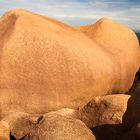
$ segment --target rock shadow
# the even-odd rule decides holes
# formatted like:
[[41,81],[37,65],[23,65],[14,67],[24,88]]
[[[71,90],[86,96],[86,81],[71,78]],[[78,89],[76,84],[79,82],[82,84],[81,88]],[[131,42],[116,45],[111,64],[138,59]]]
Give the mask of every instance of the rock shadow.
[[107,124],[103,125],[97,126],[91,129],[96,138],[96,140],[120,140],[123,135],[124,135],[125,131],[125,130],[122,124]]

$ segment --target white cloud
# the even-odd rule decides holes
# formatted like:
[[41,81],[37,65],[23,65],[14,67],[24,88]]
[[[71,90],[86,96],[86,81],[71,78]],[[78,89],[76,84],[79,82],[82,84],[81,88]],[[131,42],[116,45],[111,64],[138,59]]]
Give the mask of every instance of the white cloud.
[[110,0],[86,0],[86,2],[79,0],[38,0],[12,0],[8,1],[0,0],[0,12],[2,13],[9,9],[18,8],[24,8],[41,14],[56,18],[70,24],[78,25],[94,23],[97,20],[103,17],[107,17],[117,21],[126,25],[134,29],[140,30],[140,3],[135,4],[131,2],[131,3],[126,0],[120,0],[116,1]]

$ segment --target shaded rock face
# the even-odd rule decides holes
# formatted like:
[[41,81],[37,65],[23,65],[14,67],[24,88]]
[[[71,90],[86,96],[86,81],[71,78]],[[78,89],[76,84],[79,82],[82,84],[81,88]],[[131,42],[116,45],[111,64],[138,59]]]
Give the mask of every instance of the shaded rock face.
[[2,116],[6,114],[10,111],[20,111],[32,113],[45,113],[51,110],[67,107],[72,108],[76,108],[82,106],[92,99],[92,97],[99,95],[104,95],[115,92],[122,93],[126,91],[131,87],[135,74],[139,67],[138,57],[139,59],[139,47],[137,39],[133,31],[119,24],[107,19],[100,19],[95,25],[94,30],[94,34],[89,37],[73,27],[69,26],[50,18],[42,16],[23,10],[15,10],[8,12],[0,18],[0,66],[1,64],[0,73],[0,100],[2,111]]
[[93,132],[96,138],[96,140],[121,140],[121,139],[125,133],[126,132],[122,125],[123,124],[106,124],[104,125],[100,125],[93,128],[92,129]]
[[131,129],[127,132],[121,137],[121,140],[140,140],[140,125],[138,122],[138,124],[132,127],[132,129]]
[[123,127],[125,128],[126,132],[124,135],[121,140],[139,140],[140,138],[140,111],[140,92],[139,79],[138,77],[134,84],[136,84],[133,88],[133,90],[131,90],[132,94],[133,95],[129,98],[127,106],[127,109],[123,116]]
[[133,84],[131,88],[128,93],[129,94],[134,95],[138,93],[139,91],[140,93],[140,70],[136,73],[135,78]]
[[139,93],[137,94],[136,94],[132,96],[131,97],[128,101],[127,109],[123,117],[123,123],[125,127],[129,130],[130,129],[138,123],[140,122],[140,108],[139,110],[140,106],[140,97]]
[[139,41],[140,44],[140,33],[138,33],[136,32],[137,37]]
[[16,140],[16,138],[11,135],[10,136],[10,140]]
[[79,109],[79,117],[88,127],[92,128],[96,126],[108,124],[121,124],[122,122],[122,117],[125,111],[126,111],[127,103],[128,100],[130,96],[128,95],[119,94],[117,95],[111,95],[99,97],[96,97],[92,100],[86,105],[82,108]]

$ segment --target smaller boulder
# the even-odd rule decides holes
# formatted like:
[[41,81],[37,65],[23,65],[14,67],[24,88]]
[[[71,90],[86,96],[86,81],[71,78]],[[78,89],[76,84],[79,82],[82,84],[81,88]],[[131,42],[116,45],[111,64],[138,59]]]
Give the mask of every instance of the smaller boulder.
[[128,95],[121,94],[118,94],[114,95],[110,95],[98,97],[96,97],[92,100],[86,105],[83,107],[79,109],[79,119],[83,121],[89,128],[92,128],[96,126],[107,124],[118,124],[122,123],[122,117],[125,111],[126,111],[127,103],[128,100],[130,96]]
[[27,113],[21,112],[15,112],[5,117],[4,120],[9,126],[10,130],[9,134],[11,133],[12,136],[17,139],[20,139],[29,133],[30,133],[30,132],[34,127],[34,126],[38,120],[39,117],[37,116],[33,116]]
[[3,134],[2,140],[10,140],[8,139],[4,139],[5,137],[3,136],[8,136],[7,133],[10,134],[10,131],[13,137],[17,139],[24,140],[30,139],[31,140],[78,140],[95,140],[95,138],[90,129],[88,129],[86,125],[80,120],[76,119],[77,118],[77,111],[72,109],[65,108],[57,111],[53,111],[45,114],[39,115],[34,115],[22,112],[16,112],[7,116],[4,120],[9,127],[9,131],[8,132]]
[[26,137],[22,140],[26,139],[37,140],[35,139],[42,140],[77,140],[95,140],[95,138],[90,129],[87,128],[85,124],[81,121],[77,119],[63,116],[63,115],[53,113],[49,113],[45,115],[44,115],[36,125],[33,130],[29,135],[25,136]]

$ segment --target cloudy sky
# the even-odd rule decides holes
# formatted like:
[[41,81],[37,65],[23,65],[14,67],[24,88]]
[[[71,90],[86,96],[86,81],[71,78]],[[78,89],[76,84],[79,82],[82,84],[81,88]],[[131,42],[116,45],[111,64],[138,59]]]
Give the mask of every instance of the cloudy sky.
[[111,19],[119,22],[135,30],[140,31],[140,0],[0,0],[0,15],[1,15],[5,12],[10,9],[19,8],[26,9],[45,15],[56,18],[57,19],[69,24],[74,25],[81,25],[90,24],[95,22],[102,17],[107,17]]

